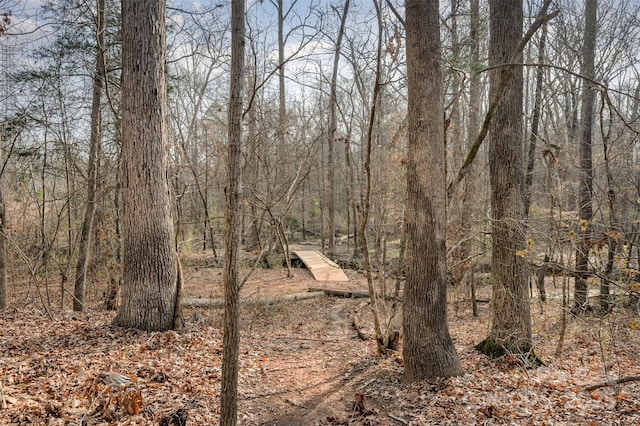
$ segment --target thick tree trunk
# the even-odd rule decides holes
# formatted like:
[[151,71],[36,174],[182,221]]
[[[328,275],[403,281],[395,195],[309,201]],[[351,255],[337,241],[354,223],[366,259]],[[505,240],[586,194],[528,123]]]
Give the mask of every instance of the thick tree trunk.
[[169,178],[169,143],[168,138],[165,57],[165,0],[123,0],[122,5],[122,138],[123,198],[124,202],[122,227],[124,248],[123,255],[123,279],[122,302],[114,321],[115,325],[146,330],[167,330],[173,328],[178,291],[178,266],[174,241]]
[[[526,353],[532,349],[532,339],[526,261],[517,253],[526,248],[524,227],[525,223],[523,190],[524,184],[522,118],[523,80],[522,67],[518,66],[495,67],[490,74],[490,94],[496,93],[503,80],[503,73],[512,73],[501,100],[496,109],[489,130],[489,149],[492,219],[492,255],[491,266],[493,286],[493,311],[490,335],[480,346],[482,351],[490,355],[498,355],[503,352]],[[523,6],[520,0],[490,0],[490,36],[489,55],[490,67],[508,63],[521,38],[523,21]]]
[[438,0],[406,0],[408,103],[407,201],[406,216],[406,279],[404,295],[403,325],[404,329],[404,382],[409,383],[430,378],[454,376],[463,373],[456,351],[449,333],[446,315],[446,258],[445,235],[446,213],[446,190],[442,93],[442,73],[440,65],[440,46]]
[[105,15],[105,0],[97,0],[97,47],[95,69],[93,80],[91,123],[87,179],[87,198],[80,238],[75,277],[73,311],[83,311],[85,304],[85,296],[87,268],[91,250],[91,238],[96,207],[96,199],[98,164],[98,160],[101,144],[101,104],[103,87],[106,76],[104,48]]
[[[593,218],[592,196],[593,192],[592,128],[593,122],[593,111],[595,100],[595,93],[588,81],[584,80],[582,84],[582,89],[580,129],[580,143],[579,147],[580,157],[579,203],[579,227],[580,231],[578,245],[576,252],[574,300],[573,313],[580,314],[586,312],[589,308],[587,280],[591,234],[591,222]],[[593,78],[595,73],[595,44],[597,32],[597,0],[587,0],[585,4],[585,21],[584,38],[582,50],[582,67],[581,74],[588,78]]]
[[240,175],[243,102],[242,98],[245,45],[245,0],[232,0],[231,23],[232,38],[230,92],[228,112],[228,133],[226,203],[225,266],[223,278],[225,307],[224,312],[224,322],[221,403],[220,426],[235,426],[237,422],[237,411],[238,369],[240,342],[240,302],[239,298],[240,286],[238,274],[239,264],[238,260],[240,239]]

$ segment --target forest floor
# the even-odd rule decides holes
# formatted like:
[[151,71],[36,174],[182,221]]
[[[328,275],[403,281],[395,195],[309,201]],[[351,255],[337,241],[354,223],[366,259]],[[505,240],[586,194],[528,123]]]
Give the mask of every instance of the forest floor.
[[[590,384],[640,374],[640,320],[620,307],[607,317],[568,318],[564,349],[558,357],[555,353],[561,327],[561,290],[549,284],[550,300],[543,306],[534,300],[531,306],[536,351],[545,365],[529,369],[512,356],[489,360],[472,347],[485,337],[490,318],[488,303],[481,304],[478,318],[472,316],[468,303],[450,304],[449,326],[466,375],[412,385],[402,385],[402,354],[377,355],[374,341],[359,339],[352,325],[356,317],[366,334],[373,335],[368,300],[329,297],[264,304],[243,304],[239,389],[239,425],[640,425],[640,380],[589,391],[583,389]],[[110,326],[113,313],[102,310],[98,302],[85,313],[42,309],[33,300],[34,288],[28,295],[9,285],[13,295],[9,309],[0,313],[0,381],[7,407],[0,411],[0,425],[182,425],[181,416],[188,415],[187,425],[214,425],[218,423],[222,348],[222,308],[190,308],[185,311],[186,327],[180,331],[147,333]],[[305,269],[295,269],[293,278],[287,278],[285,269],[258,269],[241,291],[245,298],[260,298],[305,292],[310,287],[321,287]],[[186,296],[191,297],[217,297],[221,296],[221,269],[185,266]],[[330,285],[334,288],[366,289],[365,278],[354,271],[346,271],[351,282]],[[488,299],[490,288],[483,286],[480,297]]]

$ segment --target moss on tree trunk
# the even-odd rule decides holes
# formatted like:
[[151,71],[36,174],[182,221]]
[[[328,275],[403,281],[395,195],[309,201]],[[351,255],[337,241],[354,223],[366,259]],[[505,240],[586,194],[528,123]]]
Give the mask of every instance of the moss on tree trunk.
[[532,347],[530,349],[516,354],[510,351],[503,345],[490,338],[489,336],[473,347],[479,352],[492,358],[499,358],[506,355],[512,355],[521,362],[530,366],[541,366],[545,364],[540,357],[535,352]]

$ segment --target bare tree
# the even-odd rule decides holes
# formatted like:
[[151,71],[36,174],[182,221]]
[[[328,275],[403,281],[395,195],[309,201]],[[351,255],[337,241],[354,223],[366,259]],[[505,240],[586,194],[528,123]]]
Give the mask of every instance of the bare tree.
[[85,295],[87,268],[91,247],[91,237],[96,207],[96,200],[98,159],[102,137],[101,126],[101,105],[103,85],[106,78],[106,69],[104,49],[105,35],[105,0],[97,0],[96,21],[97,47],[93,80],[90,136],[87,179],[87,198],[80,238],[76,269],[73,306],[74,311],[83,311],[85,304]]
[[445,377],[459,375],[463,372],[448,329],[446,314],[446,250],[445,246],[446,190],[442,93],[442,74],[440,64],[440,45],[438,0],[406,0],[407,64],[408,90],[408,126],[406,236],[406,281],[404,293],[403,323],[404,331],[404,382],[408,383],[435,377]]

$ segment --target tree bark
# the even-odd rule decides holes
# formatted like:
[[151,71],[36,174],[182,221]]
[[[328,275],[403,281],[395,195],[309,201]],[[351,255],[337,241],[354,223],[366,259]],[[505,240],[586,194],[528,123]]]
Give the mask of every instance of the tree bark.
[[366,140],[366,145],[364,151],[364,177],[365,185],[359,210],[359,230],[365,267],[366,275],[375,334],[379,353],[384,353],[386,347],[388,342],[388,334],[383,334],[380,318],[379,300],[373,280],[372,267],[369,249],[367,231],[371,206],[371,184],[372,180],[371,167],[371,163],[374,128],[375,124],[378,101],[381,85],[382,43],[383,31],[381,10],[379,5],[378,0],[374,0],[374,4],[376,8],[378,29],[378,43],[377,48],[375,77],[368,122]]
[[287,179],[289,172],[288,163],[288,157],[286,147],[286,136],[287,117],[286,102],[285,79],[285,47],[284,24],[285,15],[284,8],[284,0],[276,0],[277,5],[278,37],[278,88],[279,92],[278,101],[279,106],[278,111],[278,125],[276,130],[278,141],[278,164],[275,172],[282,169],[283,173],[276,173],[281,179]]
[[238,275],[239,263],[238,258],[239,254],[241,215],[240,193],[241,189],[240,178],[243,101],[242,97],[245,44],[245,0],[232,0],[231,21],[232,36],[230,90],[228,112],[227,184],[225,189],[226,197],[225,265],[223,277],[224,287],[224,323],[220,426],[235,426],[237,422],[237,411],[238,369],[240,342],[240,302],[239,298],[240,284]]
[[[490,336],[478,346],[482,352],[492,356],[500,355],[506,351],[513,353],[525,354],[532,350],[532,339],[526,261],[518,253],[526,248],[524,227],[525,223],[523,190],[524,182],[522,121],[523,75],[521,66],[507,67],[494,67],[490,73],[490,96],[497,92],[504,80],[504,73],[511,74],[500,102],[496,107],[489,129],[489,150],[492,220],[492,253],[491,266],[493,286],[492,305],[493,309]],[[522,33],[523,17],[523,5],[519,0],[490,0],[490,23],[489,66],[495,66],[507,63],[516,49]]]
[[95,67],[95,73],[93,77],[91,124],[87,179],[87,198],[80,238],[75,277],[74,290],[73,311],[84,311],[87,268],[91,250],[91,238],[96,207],[96,199],[98,164],[98,158],[100,151],[102,134],[101,129],[101,106],[103,85],[106,77],[104,46],[105,34],[105,0],[97,0],[97,47]]
[[[469,84],[469,99],[468,114],[467,141],[468,147],[472,145],[473,139],[477,133],[480,121],[481,95],[481,85],[480,76],[474,71],[481,66],[480,57],[480,25],[479,0],[470,0],[470,27],[469,38],[471,54],[469,68],[472,74]],[[472,234],[477,210],[479,179],[477,171],[478,167],[473,163],[469,165],[469,170],[464,179],[464,191],[461,210],[465,212],[465,219],[461,224],[463,237],[468,237]],[[466,268],[466,276],[471,292],[472,308],[473,316],[477,318],[478,314],[476,299],[475,276],[475,262],[471,259],[469,264]],[[469,259],[475,248],[474,238],[466,238],[461,245],[461,259]]]
[[327,198],[328,220],[328,249],[329,253],[335,253],[335,194],[336,190],[335,177],[335,136],[337,128],[337,119],[336,115],[337,103],[337,82],[340,53],[349,6],[351,0],[345,0],[344,8],[341,19],[340,27],[335,47],[329,103],[329,126],[327,136],[327,161],[328,179]]
[[174,328],[174,316],[178,300],[178,266],[174,241],[169,178],[169,147],[167,118],[166,76],[165,5],[164,0],[122,0],[122,128],[123,210],[122,230],[123,234],[123,279],[122,302],[114,321],[115,325],[151,331],[168,330]]
[[[592,128],[593,124],[593,111],[595,100],[595,93],[586,79],[582,81],[582,90],[580,128],[580,143],[579,148],[580,160],[579,199],[579,239],[577,248],[575,265],[576,273],[574,288],[574,301],[573,312],[577,314],[585,313],[589,308],[587,280],[591,234],[591,222],[593,218],[592,196],[593,192]],[[593,79],[595,72],[595,46],[597,31],[597,0],[587,0],[585,4],[585,20],[584,37],[582,51],[582,65],[581,74],[585,77]]]
[[[468,172],[470,166],[473,162],[489,130],[489,125],[493,117],[495,109],[497,108],[503,93],[507,88],[507,83],[509,83],[510,73],[503,73],[501,82],[496,85],[496,89],[489,98],[489,104],[486,111],[480,131],[469,148],[469,151],[455,179],[448,184],[447,193],[450,199],[456,186],[465,176]],[[524,35],[517,44],[515,49],[511,53],[511,57],[503,61],[502,64],[508,64],[521,61],[522,52],[530,39],[540,26],[559,14],[559,9],[546,16],[546,12],[552,0],[545,0],[535,20]],[[502,66],[499,68],[506,68]]]
[[545,281],[546,276],[548,267],[548,263],[550,259],[548,254],[546,254],[543,261],[542,265],[538,267],[536,275],[537,275],[536,280],[536,284],[541,302],[546,302],[547,298],[546,296]]
[[[244,221],[249,220],[248,226],[244,240],[244,246],[246,251],[253,252],[261,252],[263,243],[260,234],[261,225],[257,207],[257,198],[255,194],[259,191],[260,163],[258,157],[258,114],[256,110],[257,106],[254,102],[247,106],[247,133],[246,142],[247,146],[244,164],[243,175],[243,179],[245,183],[245,192],[243,196],[247,199],[248,203],[244,211]],[[255,83],[257,70],[251,66],[248,66],[246,74],[247,85],[250,89],[255,87]]]
[[449,333],[446,314],[446,258],[445,235],[446,213],[446,189],[442,92],[442,73],[440,63],[441,50],[440,45],[438,0],[406,0],[408,107],[407,198],[406,218],[406,277],[403,314],[404,342],[403,352],[405,367],[403,382],[408,383],[431,378],[455,376],[463,373],[456,351]]
[[[609,313],[612,307],[610,289],[610,282],[615,282],[614,269],[615,258],[618,253],[619,240],[623,235],[620,230],[621,226],[618,217],[618,212],[616,188],[612,167],[610,151],[611,147],[610,142],[611,136],[610,132],[613,127],[613,120],[610,118],[608,129],[608,133],[602,136],[605,172],[607,183],[607,194],[609,210],[609,229],[607,233],[608,247],[607,261],[604,275],[601,279],[600,288],[600,305],[603,313]],[[601,117],[601,126],[603,126],[604,117]]]
[[[534,107],[532,115],[531,132],[530,136],[525,179],[525,217],[529,217],[529,211],[531,202],[536,148],[539,135],[539,126],[542,109],[542,97],[544,70],[542,66],[536,67],[536,79],[535,90]],[[547,30],[546,24],[543,24],[538,47],[538,57],[537,62],[541,65],[544,61],[544,52]]]
[[[0,174],[0,310],[7,308],[7,275],[8,271],[7,268],[6,237],[6,212],[2,174]],[[2,153],[2,149],[0,146],[0,154]],[[0,155],[0,159],[2,159],[2,155]]]

